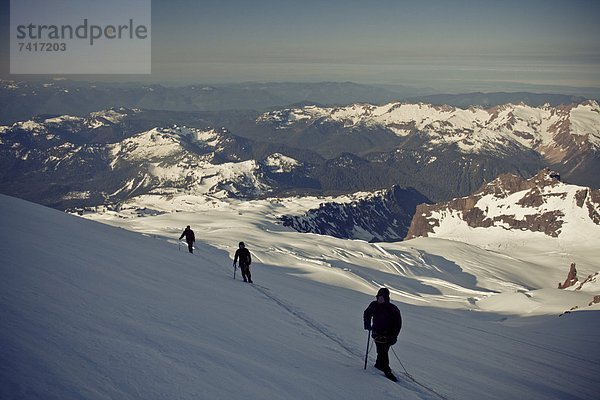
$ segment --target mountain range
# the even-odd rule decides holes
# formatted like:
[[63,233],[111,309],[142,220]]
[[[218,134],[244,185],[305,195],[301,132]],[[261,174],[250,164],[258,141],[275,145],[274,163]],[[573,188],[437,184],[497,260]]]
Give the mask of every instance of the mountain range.
[[[88,199],[87,205],[107,201],[118,201],[127,196],[160,188],[185,189],[205,187],[205,191],[218,192],[220,187],[233,194],[247,197],[308,193],[337,194],[386,189],[396,185],[414,188],[433,201],[442,201],[470,194],[480,186],[503,173],[512,173],[529,178],[545,166],[557,170],[566,181],[594,188],[600,186],[600,178],[596,172],[599,166],[600,116],[598,103],[589,101],[580,104],[536,107],[509,104],[489,109],[442,107],[424,104],[389,103],[383,106],[360,104],[343,107],[323,107],[311,106],[273,111],[252,118],[248,115],[224,121],[213,115],[146,111],[137,109],[114,109],[91,113],[84,117],[71,116],[41,117],[0,127],[0,146],[2,169],[0,180],[2,192],[59,207],[73,205],[72,197]],[[164,122],[183,121],[187,124],[157,125],[158,119]],[[148,152],[128,154],[130,150],[147,147]],[[231,122],[226,126],[214,128],[213,122]],[[285,170],[269,164],[287,163]],[[166,176],[159,167],[171,168]],[[207,186],[207,181],[219,181]]]
[[446,105],[462,108],[468,108],[474,106],[478,106],[484,108],[496,107],[504,104],[518,104],[522,103],[534,107],[540,107],[545,105],[556,106],[585,102],[585,97],[562,94],[536,93],[528,92],[490,92],[492,93],[475,92],[471,93],[451,94],[434,94],[410,98],[406,100],[415,103],[423,103],[437,105],[441,106]]
[[185,112],[239,110],[250,110],[265,111],[297,104],[345,105],[351,103],[368,103],[383,104],[395,101],[420,102],[461,107],[475,106],[488,107],[509,103],[517,104],[521,102],[533,106],[540,106],[546,103],[554,106],[581,102],[586,98],[561,94],[540,93],[537,87],[534,92],[442,94],[432,89],[398,85],[371,85],[348,82],[325,82],[307,83],[285,82],[252,82],[225,84],[192,84],[184,86],[168,86],[159,84],[92,82],[63,79],[22,81],[10,80],[0,80],[0,124],[10,124],[38,116],[67,114],[81,117],[98,110],[119,107]]
[[[503,174],[526,180],[549,166],[566,182],[584,187],[593,195],[599,186],[600,106],[593,100],[577,104],[534,107],[523,104],[508,104],[486,109],[475,107],[465,109],[419,103],[357,104],[340,107],[305,106],[221,119],[213,114],[204,114],[119,108],[93,112],[83,117],[68,115],[41,117],[0,127],[0,192],[62,209],[81,209],[103,205],[116,205],[140,195],[176,196],[188,195],[251,199],[314,195],[331,196],[316,208],[303,210],[298,214],[281,216],[281,222],[300,231],[373,241],[393,241],[431,234],[427,229],[436,222],[419,220],[420,216],[427,213],[416,206],[435,202],[448,209],[456,208],[450,202],[469,196],[481,196],[480,187],[497,186],[495,179]],[[489,218],[475,213],[483,221],[490,226]],[[218,122],[231,123],[215,129]],[[513,227],[524,225],[515,219]]]
[[261,111],[306,102],[321,104],[346,104],[350,102],[365,102],[382,103],[410,97],[435,93],[432,89],[420,89],[407,86],[380,87],[349,82],[329,82],[307,83],[281,82],[266,83],[251,82],[231,84],[168,86],[157,84],[91,82],[61,79],[54,80],[26,81],[0,80],[0,124],[7,124],[25,120],[36,116],[69,114],[80,117],[98,110],[119,107],[183,112],[189,111],[257,110]]

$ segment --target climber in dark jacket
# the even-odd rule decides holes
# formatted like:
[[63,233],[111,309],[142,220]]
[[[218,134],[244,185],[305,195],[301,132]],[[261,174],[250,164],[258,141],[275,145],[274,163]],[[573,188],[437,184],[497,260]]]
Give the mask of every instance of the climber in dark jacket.
[[187,244],[188,244],[188,249],[190,253],[193,253],[193,245],[195,241],[195,236],[193,230],[192,231],[189,225],[185,228],[179,239],[180,240],[185,236]]
[[391,346],[396,343],[400,331],[402,326],[402,318],[399,310],[394,304],[390,303],[390,292],[386,287],[379,289],[377,296],[377,300],[370,303],[363,315],[364,325],[364,329],[371,331],[371,335],[376,343],[377,353],[376,368],[384,372],[389,379],[396,381],[397,379],[393,374],[389,365],[389,358],[388,353]]
[[252,282],[250,270],[251,259],[251,255],[249,251],[245,246],[244,242],[239,242],[239,247],[235,254],[234,259],[233,266],[236,267],[239,258],[240,269],[242,270],[242,275],[244,282],[254,283]]

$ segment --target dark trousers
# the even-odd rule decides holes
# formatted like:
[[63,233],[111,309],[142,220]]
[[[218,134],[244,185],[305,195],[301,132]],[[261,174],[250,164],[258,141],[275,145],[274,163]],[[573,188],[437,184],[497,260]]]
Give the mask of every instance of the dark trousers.
[[252,282],[251,278],[250,267],[247,265],[240,265],[240,267],[244,281],[247,281]]
[[377,351],[377,357],[376,364],[381,370],[386,371],[390,371],[389,362],[389,358],[388,354],[390,347],[391,347],[389,343],[381,343],[375,342]]
[[192,253],[193,253],[193,243],[195,243],[191,241],[187,241],[188,247],[189,252]]

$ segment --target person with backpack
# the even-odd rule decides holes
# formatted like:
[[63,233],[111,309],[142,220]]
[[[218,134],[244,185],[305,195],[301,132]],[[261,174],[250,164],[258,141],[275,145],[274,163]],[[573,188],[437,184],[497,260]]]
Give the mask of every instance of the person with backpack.
[[195,236],[193,230],[192,231],[189,225],[185,228],[179,239],[180,241],[184,236],[189,247],[188,248],[189,252],[193,254],[193,245],[195,241]]
[[364,329],[370,331],[377,348],[377,357],[375,367],[383,372],[387,378],[395,382],[398,380],[393,373],[389,365],[389,358],[388,354],[390,347],[396,343],[402,326],[402,320],[400,311],[395,305],[390,302],[390,290],[384,287],[380,288],[376,296],[377,300],[370,303],[363,315]]
[[236,268],[239,259],[239,265],[242,272],[242,275],[244,282],[254,283],[252,282],[250,270],[251,259],[251,255],[249,251],[245,246],[244,242],[239,242],[239,248],[236,250],[233,263],[234,268]]

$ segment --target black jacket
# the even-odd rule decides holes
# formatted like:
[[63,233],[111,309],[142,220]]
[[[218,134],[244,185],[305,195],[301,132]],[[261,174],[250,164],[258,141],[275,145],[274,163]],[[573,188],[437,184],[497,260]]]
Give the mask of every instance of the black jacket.
[[239,258],[239,263],[240,267],[245,266],[250,266],[251,262],[251,255],[248,249],[246,248],[241,248],[236,251],[234,259],[234,263],[236,263]]
[[181,235],[179,239],[180,240],[185,236],[187,242],[195,242],[195,236],[193,230],[186,228]]
[[363,316],[365,328],[371,327],[372,331],[372,337],[385,337],[389,339],[389,341],[395,343],[402,326],[402,319],[399,309],[387,300],[381,304],[376,301],[372,301],[364,312]]

